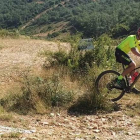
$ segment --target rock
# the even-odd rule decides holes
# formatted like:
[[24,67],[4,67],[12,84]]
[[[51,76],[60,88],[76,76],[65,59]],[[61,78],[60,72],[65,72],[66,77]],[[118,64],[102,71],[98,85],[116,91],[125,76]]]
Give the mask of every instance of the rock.
[[57,116],[60,116],[60,113],[57,113]]
[[46,122],[42,122],[42,125],[48,125],[50,123]]
[[101,131],[99,129],[95,129],[94,131],[93,129],[93,132],[98,133]]
[[41,134],[45,134],[46,133],[47,135],[48,131],[47,129],[42,129],[38,132]]
[[133,134],[131,132],[127,132],[127,135],[132,136]]
[[111,134],[114,136],[117,134],[113,131],[111,131]]
[[37,123],[38,122],[42,121],[40,119],[36,119]]
[[50,116],[53,117],[56,115],[54,113],[50,113]]

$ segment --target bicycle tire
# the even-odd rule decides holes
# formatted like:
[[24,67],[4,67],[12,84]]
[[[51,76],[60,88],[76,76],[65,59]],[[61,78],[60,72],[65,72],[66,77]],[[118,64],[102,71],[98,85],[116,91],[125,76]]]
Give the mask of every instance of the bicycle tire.
[[[117,101],[122,98],[125,93],[125,91],[123,90],[115,89],[117,88],[108,89],[108,87],[107,87],[110,82],[111,84],[111,80],[112,81],[120,75],[119,73],[113,70],[107,70],[103,72],[97,77],[97,78],[95,82],[95,86],[97,93],[102,94],[103,94],[103,93],[107,95],[107,94],[109,95],[108,99],[114,102],[115,101]],[[110,77],[106,77],[109,75],[110,75]],[[125,83],[125,80],[124,81]]]

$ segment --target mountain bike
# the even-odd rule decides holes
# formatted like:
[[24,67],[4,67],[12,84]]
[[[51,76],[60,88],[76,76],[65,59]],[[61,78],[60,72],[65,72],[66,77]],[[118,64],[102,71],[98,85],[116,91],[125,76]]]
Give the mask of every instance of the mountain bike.
[[[138,75],[135,79],[133,83],[131,84],[130,85],[129,80],[127,76],[125,76],[123,81],[124,85],[123,87],[125,88],[119,88],[114,86],[114,81],[120,74],[120,73],[114,70],[107,70],[105,71],[104,71],[100,74],[99,75],[96,80],[95,83],[95,87],[97,91],[97,93],[101,94],[106,98],[112,101],[117,101],[123,97],[125,93],[128,93],[133,92],[134,86],[136,90],[137,88],[137,92],[140,93],[140,72]],[[133,70],[137,70],[140,69],[140,66],[136,68]],[[124,71],[125,67],[122,63],[123,69]]]

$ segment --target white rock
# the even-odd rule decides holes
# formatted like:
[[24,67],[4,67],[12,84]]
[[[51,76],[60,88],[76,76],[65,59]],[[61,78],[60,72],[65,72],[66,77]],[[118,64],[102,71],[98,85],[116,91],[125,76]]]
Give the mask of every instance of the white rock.
[[98,133],[101,131],[99,129],[95,129],[94,131],[93,129],[93,132]]
[[56,115],[54,113],[50,113],[50,116],[53,117]]

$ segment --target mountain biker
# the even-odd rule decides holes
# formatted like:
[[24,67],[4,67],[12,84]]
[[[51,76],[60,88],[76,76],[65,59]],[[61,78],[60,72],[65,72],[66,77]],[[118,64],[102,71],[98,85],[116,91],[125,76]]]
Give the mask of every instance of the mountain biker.
[[115,86],[120,87],[118,88],[123,88],[124,86],[123,82],[123,78],[126,74],[127,76],[129,73],[131,78],[134,73],[133,69],[134,70],[136,66],[136,63],[132,60],[128,54],[130,52],[131,52],[135,55],[140,57],[140,52],[139,54],[140,48],[140,28],[138,28],[136,35],[130,35],[124,40],[116,47],[115,55],[116,57],[116,61],[125,65],[127,65],[127,68],[123,71],[121,75],[117,76],[119,77],[115,79]]

